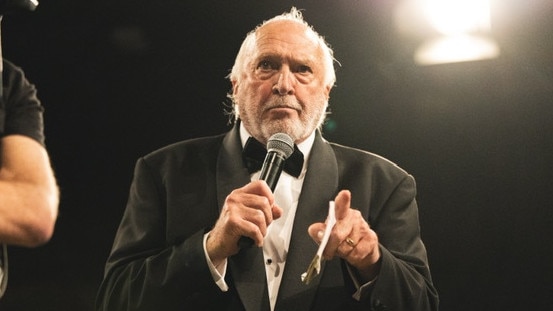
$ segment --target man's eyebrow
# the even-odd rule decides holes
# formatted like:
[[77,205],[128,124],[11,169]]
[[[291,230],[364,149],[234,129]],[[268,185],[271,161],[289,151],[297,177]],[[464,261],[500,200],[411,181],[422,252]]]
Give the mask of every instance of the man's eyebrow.
[[[299,56],[296,54],[289,58],[290,65],[299,66],[297,65],[307,66],[311,68],[316,68],[318,60],[312,55],[307,55]],[[273,53],[268,51],[259,54],[254,58],[253,63],[256,66],[261,62],[266,60],[271,61],[280,62],[284,62],[288,57]]]
[[256,60],[271,59],[275,60],[282,59],[282,57],[272,53],[260,53],[256,58]]

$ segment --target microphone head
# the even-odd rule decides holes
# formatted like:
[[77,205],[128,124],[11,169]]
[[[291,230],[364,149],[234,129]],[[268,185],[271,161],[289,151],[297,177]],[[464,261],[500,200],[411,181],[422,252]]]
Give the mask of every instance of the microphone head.
[[284,133],[277,133],[272,135],[269,139],[267,143],[267,152],[273,151],[278,153],[282,155],[286,159],[293,153],[294,149],[294,143],[291,137]]

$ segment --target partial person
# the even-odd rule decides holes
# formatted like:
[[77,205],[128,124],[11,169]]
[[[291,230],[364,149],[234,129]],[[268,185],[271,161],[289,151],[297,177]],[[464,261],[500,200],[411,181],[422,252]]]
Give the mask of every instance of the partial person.
[[[230,74],[234,126],[228,133],[178,142],[146,155],[137,161],[126,209],[116,235],[97,299],[97,310],[390,310],[438,310],[438,296],[432,281],[425,247],[421,239],[414,178],[395,164],[375,154],[329,142],[323,138],[321,130],[335,78],[333,51],[322,37],[304,20],[300,11],[294,8],[262,23],[245,37]],[[256,154],[263,161],[264,147],[275,133],[284,133],[291,137],[295,145],[273,193],[253,163]],[[306,285],[301,279],[321,241],[331,200],[335,205],[336,224],[331,230],[320,273]],[[244,236],[254,242],[251,247],[241,247]]]
[[13,245],[27,247],[34,247],[44,244],[52,237],[58,212],[59,192],[57,184],[45,144],[43,117],[44,108],[38,98],[36,87],[27,80],[22,69],[7,60],[3,60],[2,78],[3,84],[2,95],[0,99],[0,241],[3,245],[0,249],[0,296],[4,293],[7,281],[7,245]]

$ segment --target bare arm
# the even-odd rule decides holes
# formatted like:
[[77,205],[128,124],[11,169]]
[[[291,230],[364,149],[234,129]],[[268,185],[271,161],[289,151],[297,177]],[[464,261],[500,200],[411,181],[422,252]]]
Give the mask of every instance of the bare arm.
[[48,241],[52,236],[58,212],[59,192],[47,152],[43,146],[33,139],[22,135],[10,135],[0,139],[0,242],[10,244],[31,247],[40,245]]

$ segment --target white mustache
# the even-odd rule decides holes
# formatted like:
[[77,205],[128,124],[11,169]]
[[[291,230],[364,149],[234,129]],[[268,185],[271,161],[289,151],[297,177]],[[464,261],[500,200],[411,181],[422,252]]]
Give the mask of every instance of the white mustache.
[[288,108],[298,110],[302,110],[302,106],[301,105],[297,100],[290,98],[286,100],[282,98],[276,98],[267,102],[266,102],[264,106],[265,110],[269,110],[275,108]]

